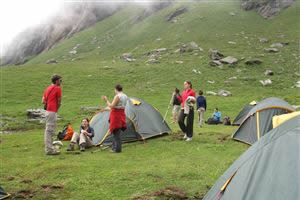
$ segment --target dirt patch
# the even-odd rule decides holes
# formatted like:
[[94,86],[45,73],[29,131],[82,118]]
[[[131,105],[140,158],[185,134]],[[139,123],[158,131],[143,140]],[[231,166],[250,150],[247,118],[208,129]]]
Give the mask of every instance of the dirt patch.
[[30,190],[20,190],[16,192],[17,193],[12,194],[12,199],[29,199],[33,197],[34,196],[34,192]]
[[134,200],[147,200],[160,199],[177,200],[186,200],[190,199],[185,193],[182,189],[174,187],[166,187],[168,188],[161,189],[157,191],[153,192],[152,192],[148,194],[137,196],[131,199]]
[[28,179],[25,179],[21,181],[21,183],[28,184],[32,183],[32,180]]
[[54,185],[48,184],[45,184],[41,185],[41,188],[46,192],[52,192],[54,190],[59,190],[64,188],[64,186],[62,185]]
[[229,139],[227,138],[230,138],[230,135],[226,135],[218,137],[218,139],[221,143]]
[[7,179],[7,181],[11,181],[15,180],[16,177],[12,176],[9,176]]
[[170,139],[173,140],[183,140],[184,134],[182,131],[178,131],[176,132],[172,132],[174,133],[170,134]]

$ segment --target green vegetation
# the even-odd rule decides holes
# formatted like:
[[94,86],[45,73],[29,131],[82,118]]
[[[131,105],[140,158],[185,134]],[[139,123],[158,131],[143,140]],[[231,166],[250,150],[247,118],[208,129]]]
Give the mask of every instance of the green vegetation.
[[[298,10],[300,1],[272,19],[265,20],[254,12],[246,12],[240,9],[238,1],[221,3],[177,3],[137,23],[133,23],[136,16],[142,14],[141,9],[135,6],[131,6],[62,42],[48,52],[43,53],[23,65],[1,67],[1,115],[12,119],[4,120],[7,125],[1,129],[10,130],[23,130],[15,134],[2,134],[0,146],[0,183],[8,192],[15,193],[23,189],[33,193],[33,199],[127,199],[171,186],[181,188],[191,196],[198,192],[203,195],[215,181],[240,154],[246,150],[249,146],[225,138],[233,133],[236,127],[214,126],[206,126],[200,130],[195,122],[194,138],[192,142],[187,143],[178,139],[176,134],[149,140],[144,143],[138,142],[124,145],[124,152],[118,155],[112,154],[105,150],[94,153],[89,151],[78,155],[64,153],[68,143],[63,146],[62,155],[54,157],[45,156],[43,150],[43,126],[26,121],[26,109],[42,107],[41,102],[42,92],[49,83],[52,74],[57,73],[63,76],[63,104],[58,114],[64,118],[59,124],[58,130],[67,122],[71,122],[76,129],[85,114],[80,111],[80,106],[104,106],[100,95],[113,96],[113,86],[120,82],[129,96],[137,96],[154,105],[163,115],[166,110],[174,87],[182,87],[183,81],[187,79],[191,80],[195,89],[217,91],[221,89],[231,90],[233,97],[207,96],[208,106],[206,118],[212,114],[214,107],[218,106],[223,115],[228,115],[233,119],[244,105],[254,100],[258,101],[271,96],[276,96],[286,100],[293,105],[300,104],[299,89],[293,87],[300,78],[294,73],[299,71],[299,38],[300,28]],[[233,56],[241,60],[234,66],[224,65],[223,69],[210,66],[209,49],[217,49],[227,56]],[[205,51],[197,53],[173,53],[179,47],[177,43],[186,43],[194,41]],[[147,64],[148,57],[145,53],[163,46],[169,50],[160,54],[159,64]],[[166,16],[183,5],[188,7],[188,11],[178,17],[177,23],[166,22]],[[263,50],[275,42],[289,42],[289,45],[282,47],[278,53],[268,53]],[[260,58],[264,62],[260,65],[246,66],[241,58]],[[130,63],[120,59],[120,55],[130,51],[136,60]],[[61,189],[41,188],[45,184],[64,185]],[[272,85],[264,87],[258,82],[269,78],[273,81]],[[274,71],[274,76],[266,77],[263,72],[267,69]],[[76,44],[80,44],[75,55],[68,54]],[[44,64],[48,59],[56,59],[59,64]],[[270,42],[261,44],[258,38],[268,38]],[[180,129],[173,123],[171,127],[175,133]],[[207,80],[214,80],[216,84],[209,84]],[[193,69],[200,70],[201,74],[194,73]],[[176,64],[175,61],[183,61],[183,64]],[[229,12],[235,12],[236,16],[231,16]],[[237,44],[228,44],[230,40]],[[23,183],[25,179],[32,183]],[[237,79],[229,80],[234,75]],[[167,119],[171,124],[170,114]]]

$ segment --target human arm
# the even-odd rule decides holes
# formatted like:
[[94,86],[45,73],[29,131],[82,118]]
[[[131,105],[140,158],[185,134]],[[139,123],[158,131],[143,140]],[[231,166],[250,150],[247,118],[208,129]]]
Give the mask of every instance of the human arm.
[[102,96],[102,99],[107,103],[107,107],[111,109],[115,107],[119,102],[120,100],[119,96],[116,95],[111,103],[110,101],[109,101],[106,96]]

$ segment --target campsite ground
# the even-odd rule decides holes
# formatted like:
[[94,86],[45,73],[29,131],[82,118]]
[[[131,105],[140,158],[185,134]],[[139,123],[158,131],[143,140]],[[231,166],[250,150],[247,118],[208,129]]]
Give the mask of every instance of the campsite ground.
[[[167,119],[174,133],[169,135],[141,142],[125,144],[123,154],[112,154],[107,150],[90,153],[95,149],[79,154],[67,154],[65,151],[67,144],[65,141],[61,156],[45,156],[43,150],[43,125],[26,121],[26,109],[41,107],[41,94],[49,82],[49,78],[54,72],[63,75],[63,104],[59,114],[64,119],[59,122],[58,130],[66,123],[71,122],[76,129],[82,118],[94,114],[80,111],[80,106],[105,106],[99,97],[106,93],[111,99],[114,84],[118,82],[123,83],[127,95],[139,97],[154,106],[164,115],[174,87],[181,87],[184,80],[188,79],[192,81],[196,90],[215,91],[226,89],[232,93],[232,97],[207,96],[208,104],[207,117],[212,114],[214,107],[219,107],[223,115],[228,115],[233,119],[244,105],[254,100],[258,101],[271,96],[281,97],[293,105],[300,105],[299,89],[293,87],[299,78],[299,34],[300,26],[297,22],[297,9],[299,1],[292,7],[282,12],[280,16],[270,20],[263,19],[255,13],[242,11],[238,1],[224,4],[188,3],[190,10],[179,18],[178,23],[165,22],[165,16],[180,6],[176,4],[151,16],[136,25],[122,19],[132,19],[139,11],[135,8],[126,9],[65,41],[48,52],[44,52],[24,65],[1,67],[1,118],[4,123],[0,129],[17,132],[10,134],[1,134],[0,153],[0,184],[9,192],[26,198],[30,196],[35,199],[128,199],[171,186],[179,188],[186,192],[189,197],[203,195],[234,160],[250,146],[229,139],[236,127],[219,125],[214,127],[206,125],[200,130],[195,122],[195,136],[192,142],[188,143],[178,139],[178,126],[170,123],[170,114]],[[230,66],[224,65],[223,69],[209,66],[210,59],[208,54],[209,48],[216,48],[225,54],[237,57],[240,61],[235,65]],[[178,48],[177,42],[187,43],[193,40],[203,48],[204,52],[178,54],[173,52]],[[148,58],[145,53],[157,48],[169,48],[160,55],[160,63],[146,65]],[[263,49],[277,42],[290,42],[276,54],[266,53]],[[257,57],[264,61],[262,65],[245,66],[243,57],[247,59]],[[126,62],[118,57],[124,52],[132,52],[137,61]],[[273,81],[272,85],[264,87],[258,82],[269,78]],[[76,55],[70,55],[69,51],[77,44],[81,44]],[[275,74],[271,77],[266,77],[263,72],[270,68]],[[51,58],[58,60],[58,64],[43,64]],[[270,43],[259,43],[259,37],[269,38]],[[201,71],[201,74],[193,73],[194,69]],[[176,64],[176,61],[183,61],[183,64]],[[92,41],[96,35],[97,42]],[[210,85],[209,80],[216,82]],[[228,44],[233,40],[236,44]],[[235,16],[229,15],[233,11]],[[235,76],[237,79],[228,79]]]

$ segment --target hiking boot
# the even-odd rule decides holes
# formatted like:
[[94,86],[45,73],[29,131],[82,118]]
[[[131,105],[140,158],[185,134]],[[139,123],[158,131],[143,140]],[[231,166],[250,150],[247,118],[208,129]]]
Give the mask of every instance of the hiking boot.
[[74,151],[74,143],[70,143],[67,149],[67,151]]
[[60,151],[49,151],[51,152],[47,152],[46,155],[59,155],[60,153]]
[[183,139],[187,139],[187,134],[185,134],[183,138]]
[[187,142],[192,141],[192,138],[187,137],[187,139],[185,141]]
[[83,152],[85,151],[85,144],[80,144],[80,151]]

